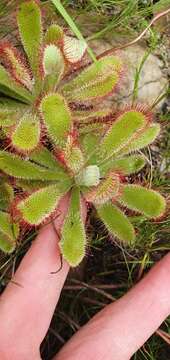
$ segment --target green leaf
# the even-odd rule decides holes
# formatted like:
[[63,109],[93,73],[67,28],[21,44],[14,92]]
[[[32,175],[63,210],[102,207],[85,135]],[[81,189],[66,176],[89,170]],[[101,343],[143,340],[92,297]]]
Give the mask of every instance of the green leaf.
[[59,48],[53,44],[50,44],[45,47],[43,58],[43,63],[45,74],[46,75],[50,75],[55,73],[60,74],[61,68],[62,70],[62,74],[64,69],[64,64],[63,57]]
[[67,139],[68,134],[71,128],[71,116],[70,111],[66,102],[64,98],[60,95],[56,93],[57,94],[52,94],[45,96],[42,100],[41,106],[41,110],[43,115],[43,119],[49,135],[53,141],[56,145],[62,148],[65,144]]
[[132,139],[130,143],[125,146],[120,150],[120,154],[127,154],[131,152],[139,150],[147,146],[153,142],[159,134],[160,132],[160,125],[157,123],[153,123],[140,133]]
[[84,159],[83,154],[81,150],[76,144],[74,145],[73,141],[72,136],[69,136],[63,153],[64,157],[64,161],[66,165],[71,171],[74,175],[75,174],[83,167],[84,163]]
[[31,151],[35,148],[36,148],[40,140],[40,123],[39,119],[36,114],[34,115],[31,113],[26,113],[21,119],[14,131],[11,138],[13,146],[19,150],[20,151],[27,152]]
[[9,175],[18,178],[28,180],[46,180],[44,181],[51,180],[68,180],[68,176],[67,175],[62,168],[58,169],[58,167],[54,168],[53,170],[51,169],[47,169],[38,165],[34,164],[27,160],[23,160],[22,158],[18,156],[5,151],[0,151],[0,169]]
[[48,149],[41,145],[38,147],[30,154],[29,159],[32,160],[39,165],[42,165],[48,168],[53,169],[56,167],[58,167],[59,171],[61,170],[61,166],[57,163],[57,161],[54,157],[52,153]]
[[36,191],[25,199],[19,202],[17,206],[24,220],[28,223],[32,225],[38,225],[42,223],[44,221],[51,215],[52,215],[57,208],[59,201],[64,194],[56,185],[50,185],[50,186],[43,188],[42,188],[37,191]]
[[88,201],[98,205],[103,204],[115,197],[119,194],[120,182],[119,175],[116,174],[112,172],[106,176],[104,180],[101,181],[97,187],[95,187],[87,192],[86,194],[85,192],[85,197],[87,200]]
[[5,108],[4,109],[0,108],[0,126],[3,127],[10,127],[16,123],[18,119],[18,116],[17,111]]
[[48,181],[34,180],[16,179],[16,186],[27,192],[28,194],[32,194],[33,192],[50,185],[56,184],[55,180],[53,181]]
[[65,65],[63,56],[60,50],[56,45],[52,44],[46,46],[44,51],[43,58],[43,66],[45,75],[45,79],[44,90],[47,92],[51,91],[55,91],[57,85],[64,73],[64,71]]
[[106,159],[111,156],[115,153],[119,151],[122,147],[129,143],[133,137],[135,135],[146,125],[146,121],[145,116],[144,114],[136,110],[129,110],[120,115],[109,129],[103,139],[101,143],[100,150],[99,158],[102,159]]
[[23,62],[21,56],[20,52],[9,43],[5,43],[0,44],[0,48],[1,58],[5,64],[7,64],[11,76],[16,82],[25,87],[30,91],[32,91],[33,86],[33,82],[31,78],[30,74],[27,68]]
[[110,203],[108,203],[96,208],[99,216],[109,231],[115,236],[124,242],[132,244],[134,242],[135,238],[135,233],[134,229],[132,225],[128,219],[123,213],[123,212],[114,205]]
[[4,212],[0,211],[0,249],[7,253],[11,253],[15,248],[16,244],[16,240],[19,234],[19,227],[17,224],[13,224],[11,221],[9,214],[8,214]]
[[139,172],[145,165],[147,163],[142,155],[132,155],[128,157],[114,159],[114,158],[107,161],[100,166],[101,176],[103,176],[110,170],[114,170],[114,171],[123,175],[128,175]]
[[89,124],[93,124],[94,121],[99,122],[99,123],[102,122],[107,119],[112,117],[113,113],[113,110],[110,108],[103,108],[105,109],[93,110],[75,110],[72,112],[74,121],[77,123],[82,123],[83,126],[85,123]]
[[165,200],[158,192],[148,189],[138,185],[123,185],[122,188],[120,199],[121,202],[130,209],[137,211],[144,214],[146,216],[150,218],[154,218],[159,217],[164,213],[166,205]]
[[13,80],[11,76],[7,71],[1,64],[0,67],[0,92],[6,95],[16,99],[20,100],[24,102],[29,103],[32,101],[32,96],[27,89],[25,89],[22,85],[18,84]]
[[84,40],[79,40],[73,37],[72,37],[65,35],[64,34],[63,43],[63,51],[66,59],[69,63],[74,64],[81,61],[87,49],[87,45]]
[[55,44],[57,45],[59,41],[60,43],[63,38],[64,34],[63,30],[60,26],[56,24],[52,24],[47,30],[46,34],[45,35],[44,40],[45,44]]
[[8,254],[12,253],[15,249],[16,245],[15,241],[14,241],[11,239],[6,235],[0,231],[0,248],[3,252]]
[[33,72],[35,79],[40,79],[40,65],[42,41],[42,36],[41,13],[40,8],[35,0],[28,0],[19,5],[19,10],[17,15],[17,19],[19,31],[24,49],[28,57],[29,62]]
[[82,260],[85,255],[86,239],[85,231],[81,211],[81,205],[80,192],[78,188],[72,190],[70,206],[62,229],[60,246],[63,256],[68,262],[72,266],[77,266]]
[[97,98],[97,99],[105,96],[112,92],[118,82],[120,77],[120,73],[122,69],[122,65],[121,61],[118,57],[114,56],[109,56],[100,59],[97,63],[94,63],[84,70],[74,79],[70,81],[63,85],[61,91],[68,101],[88,101]]
[[8,209],[10,205],[13,200],[14,196],[14,192],[12,186],[5,182],[5,179],[3,182],[1,179],[0,186],[0,209],[2,210],[6,210]]
[[97,155],[100,138],[98,134],[92,133],[88,133],[86,134],[81,136],[80,140],[83,153],[86,160],[87,164],[94,165],[97,163]]

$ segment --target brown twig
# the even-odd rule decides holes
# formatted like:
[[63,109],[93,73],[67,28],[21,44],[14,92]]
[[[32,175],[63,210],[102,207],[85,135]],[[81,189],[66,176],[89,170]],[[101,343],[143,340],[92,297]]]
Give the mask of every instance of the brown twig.
[[168,9],[160,13],[159,13],[154,17],[153,18],[148,25],[142,32],[138,37],[131,41],[118,47],[109,49],[105,51],[97,56],[97,59],[101,58],[101,57],[109,55],[114,52],[130,46],[138,42],[146,33],[155,22],[162,17],[170,13],[170,8],[168,8]]

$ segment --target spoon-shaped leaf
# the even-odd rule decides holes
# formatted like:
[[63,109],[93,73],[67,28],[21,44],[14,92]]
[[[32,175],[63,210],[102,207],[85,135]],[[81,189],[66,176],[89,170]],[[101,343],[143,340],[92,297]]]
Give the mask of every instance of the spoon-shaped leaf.
[[125,145],[120,151],[120,154],[127,154],[134,151],[139,150],[147,146],[153,142],[159,134],[160,132],[160,125],[157,123],[153,123],[145,129],[139,134],[132,139],[129,144]]
[[64,98],[60,95],[56,93],[57,94],[51,94],[44,97],[41,104],[41,109],[43,117],[44,123],[47,129],[49,135],[55,144],[60,147],[64,147],[65,144],[67,139],[68,134],[71,128],[71,116],[70,111],[66,102]]
[[32,99],[32,96],[27,89],[26,89],[21,85],[15,82],[15,81],[7,71],[1,64],[0,67],[0,92],[8,96],[22,101],[26,103],[30,103]]
[[111,203],[107,203],[99,207],[97,207],[97,211],[99,216],[109,231],[115,236],[126,243],[133,243],[135,239],[135,233],[134,229],[132,225],[128,219],[121,210]]
[[130,209],[141,212],[142,213],[146,216],[150,218],[154,218],[162,216],[165,210],[166,205],[165,203],[165,199],[157,192],[143,187],[138,185],[123,185],[122,187],[122,191],[120,199],[121,199],[122,203]]
[[86,236],[81,212],[81,205],[80,192],[78,188],[72,190],[70,205],[62,230],[60,246],[63,256],[68,262],[72,266],[77,266],[81,261],[85,255],[86,240]]
[[82,71],[82,73],[72,80],[63,85],[61,91],[66,98],[70,101],[86,101],[105,96],[112,92],[115,87],[118,83],[120,78],[120,73],[122,70],[122,62],[118,57],[114,56],[108,56],[101,59],[91,65],[86,69]]
[[29,157],[31,161],[32,160],[36,163],[40,165],[42,165],[48,168],[53,169],[58,165],[59,171],[61,167],[57,164],[57,160],[54,157],[52,153],[48,149],[41,145],[40,146],[36,148],[33,152],[32,151]]
[[18,83],[25,87],[29,90],[31,91],[33,86],[33,83],[29,72],[21,56],[20,52],[9,43],[3,42],[5,43],[0,44],[0,53],[1,57],[3,60],[4,64],[7,64],[8,66],[9,71],[13,79]]
[[100,158],[106,159],[111,156],[115,153],[117,152],[123,147],[130,142],[134,135],[136,136],[137,133],[146,125],[147,121],[144,114],[142,112],[135,110],[129,110],[120,115],[109,129],[103,139],[101,143],[100,150]]
[[146,162],[143,156],[141,155],[132,155],[127,157],[114,159],[114,158],[107,161],[100,166],[100,171],[102,176],[103,176],[110,170],[114,170],[114,171],[123,175],[129,175],[135,173],[139,171],[145,166]]
[[65,188],[65,191],[61,191],[56,185],[51,185],[40,189],[36,191],[25,199],[19,202],[17,206],[24,220],[25,221],[31,225],[38,225],[45,221],[48,217],[54,213],[57,208],[59,201],[64,194],[66,190]]
[[35,147],[36,148],[40,140],[40,123],[39,118],[31,113],[26,113],[20,120],[13,133],[11,139],[13,146],[19,150],[19,151],[26,152],[32,151]]
[[1,170],[11,176],[22,179],[33,180],[61,180],[68,180],[68,177],[64,170],[56,163],[56,169],[47,169],[31,162],[29,160],[25,160],[18,156],[5,151],[0,151],[0,170]]
[[18,26],[23,46],[26,53],[35,78],[36,79],[40,77],[40,63],[41,55],[40,57],[42,42],[42,36],[41,13],[39,5],[38,7],[37,1],[32,0],[28,0],[20,4],[17,16]]

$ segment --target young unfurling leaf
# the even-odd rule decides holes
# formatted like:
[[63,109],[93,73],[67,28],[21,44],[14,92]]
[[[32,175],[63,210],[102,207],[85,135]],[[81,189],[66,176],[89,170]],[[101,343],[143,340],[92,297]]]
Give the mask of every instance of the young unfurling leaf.
[[100,182],[98,186],[95,187],[91,190],[86,193],[85,194],[85,198],[88,200],[86,201],[92,202],[97,205],[103,204],[109,201],[109,200],[118,196],[120,185],[119,177],[116,173],[112,172],[105,177],[105,179]]
[[63,51],[66,59],[69,63],[74,64],[82,60],[83,57],[87,49],[87,45],[85,41],[81,40],[65,35],[64,34],[63,43]]
[[63,40],[64,33],[63,30],[60,26],[56,24],[53,24],[47,29],[44,39],[45,44],[49,44],[48,45],[52,44],[59,45],[57,44]]

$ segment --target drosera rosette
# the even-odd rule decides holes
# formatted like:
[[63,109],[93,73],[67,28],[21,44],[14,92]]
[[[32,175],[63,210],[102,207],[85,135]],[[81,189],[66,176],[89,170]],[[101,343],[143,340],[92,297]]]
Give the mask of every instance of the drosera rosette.
[[[128,184],[127,176],[141,170],[145,164],[145,157],[135,151],[153,142],[161,130],[159,124],[153,123],[150,113],[140,107],[126,108],[114,116],[113,122],[108,124],[104,131],[96,131],[80,132],[70,114],[68,109],[68,105],[61,95],[55,93],[48,95],[42,99],[40,106],[42,118],[47,127],[49,140],[53,146],[53,152],[42,145],[25,158],[7,151],[0,151],[0,169],[14,179],[24,194],[23,199],[17,202],[17,210],[20,215],[20,219],[30,226],[40,226],[46,222],[50,222],[59,214],[58,207],[61,198],[68,192],[68,210],[60,232],[60,248],[63,256],[71,266],[77,266],[85,256],[87,243],[85,228],[82,216],[82,201],[92,205],[97,209],[97,214],[111,233],[126,244],[132,245],[135,241],[135,229],[125,213],[124,208],[130,209],[138,213],[142,213],[147,218],[157,218],[163,215],[165,208],[165,199],[157,192],[137,184]],[[57,116],[57,106],[60,110]],[[25,189],[28,193],[25,197]]]
[[[11,184],[15,184],[15,192],[19,191],[20,196],[13,199],[11,208],[11,214],[16,213],[20,225],[25,224],[29,227],[40,227],[46,223],[53,221],[58,214],[60,199],[68,193],[68,211],[60,232],[60,243],[61,253],[71,266],[77,266],[85,255],[87,243],[84,223],[82,217],[82,201],[93,205],[96,209],[99,216],[111,233],[125,243],[133,244],[135,240],[135,229],[122,209],[125,207],[141,213],[147,218],[157,218],[165,212],[165,200],[158,192],[145,188],[138,184],[128,184],[127,176],[141,170],[145,164],[145,157],[137,152],[152,143],[160,132],[160,125],[154,122],[149,111],[139,106],[123,108],[118,114],[111,107],[101,106],[102,100],[115,90],[120,81],[123,67],[122,59],[117,55],[111,55],[100,58],[97,62],[83,67],[79,73],[74,73],[75,65],[81,62],[86,50],[85,44],[65,34],[63,30],[56,24],[52,24],[44,35],[41,20],[41,13],[38,1],[29,0],[19,5],[17,16],[18,27],[22,43],[27,59],[23,60],[10,44],[0,45],[3,63],[0,67],[0,91],[5,95],[0,102],[0,125],[5,135],[11,141],[8,149],[1,147],[0,156],[0,169],[7,178]],[[66,76],[72,68],[71,77]]]
[[47,101],[48,97],[57,94],[60,103],[67,101],[68,112],[71,114],[71,103],[77,104],[94,100],[106,96],[115,89],[116,85],[120,81],[120,77],[123,66],[121,59],[117,55],[112,55],[100,59],[97,63],[93,63],[88,66],[72,79],[65,79],[66,74],[73,72],[76,64],[81,63],[86,52],[86,47],[85,43],[65,34],[63,30],[56,24],[52,24],[44,33],[42,25],[42,16],[38,0],[28,0],[19,5],[17,12],[17,21],[19,33],[25,54],[22,53],[11,44],[7,42],[0,41],[0,92],[7,97],[1,100],[0,113],[0,126],[2,127],[12,149],[19,154],[28,154],[39,146],[46,139],[47,131],[46,125],[43,120],[39,106],[43,99]]

